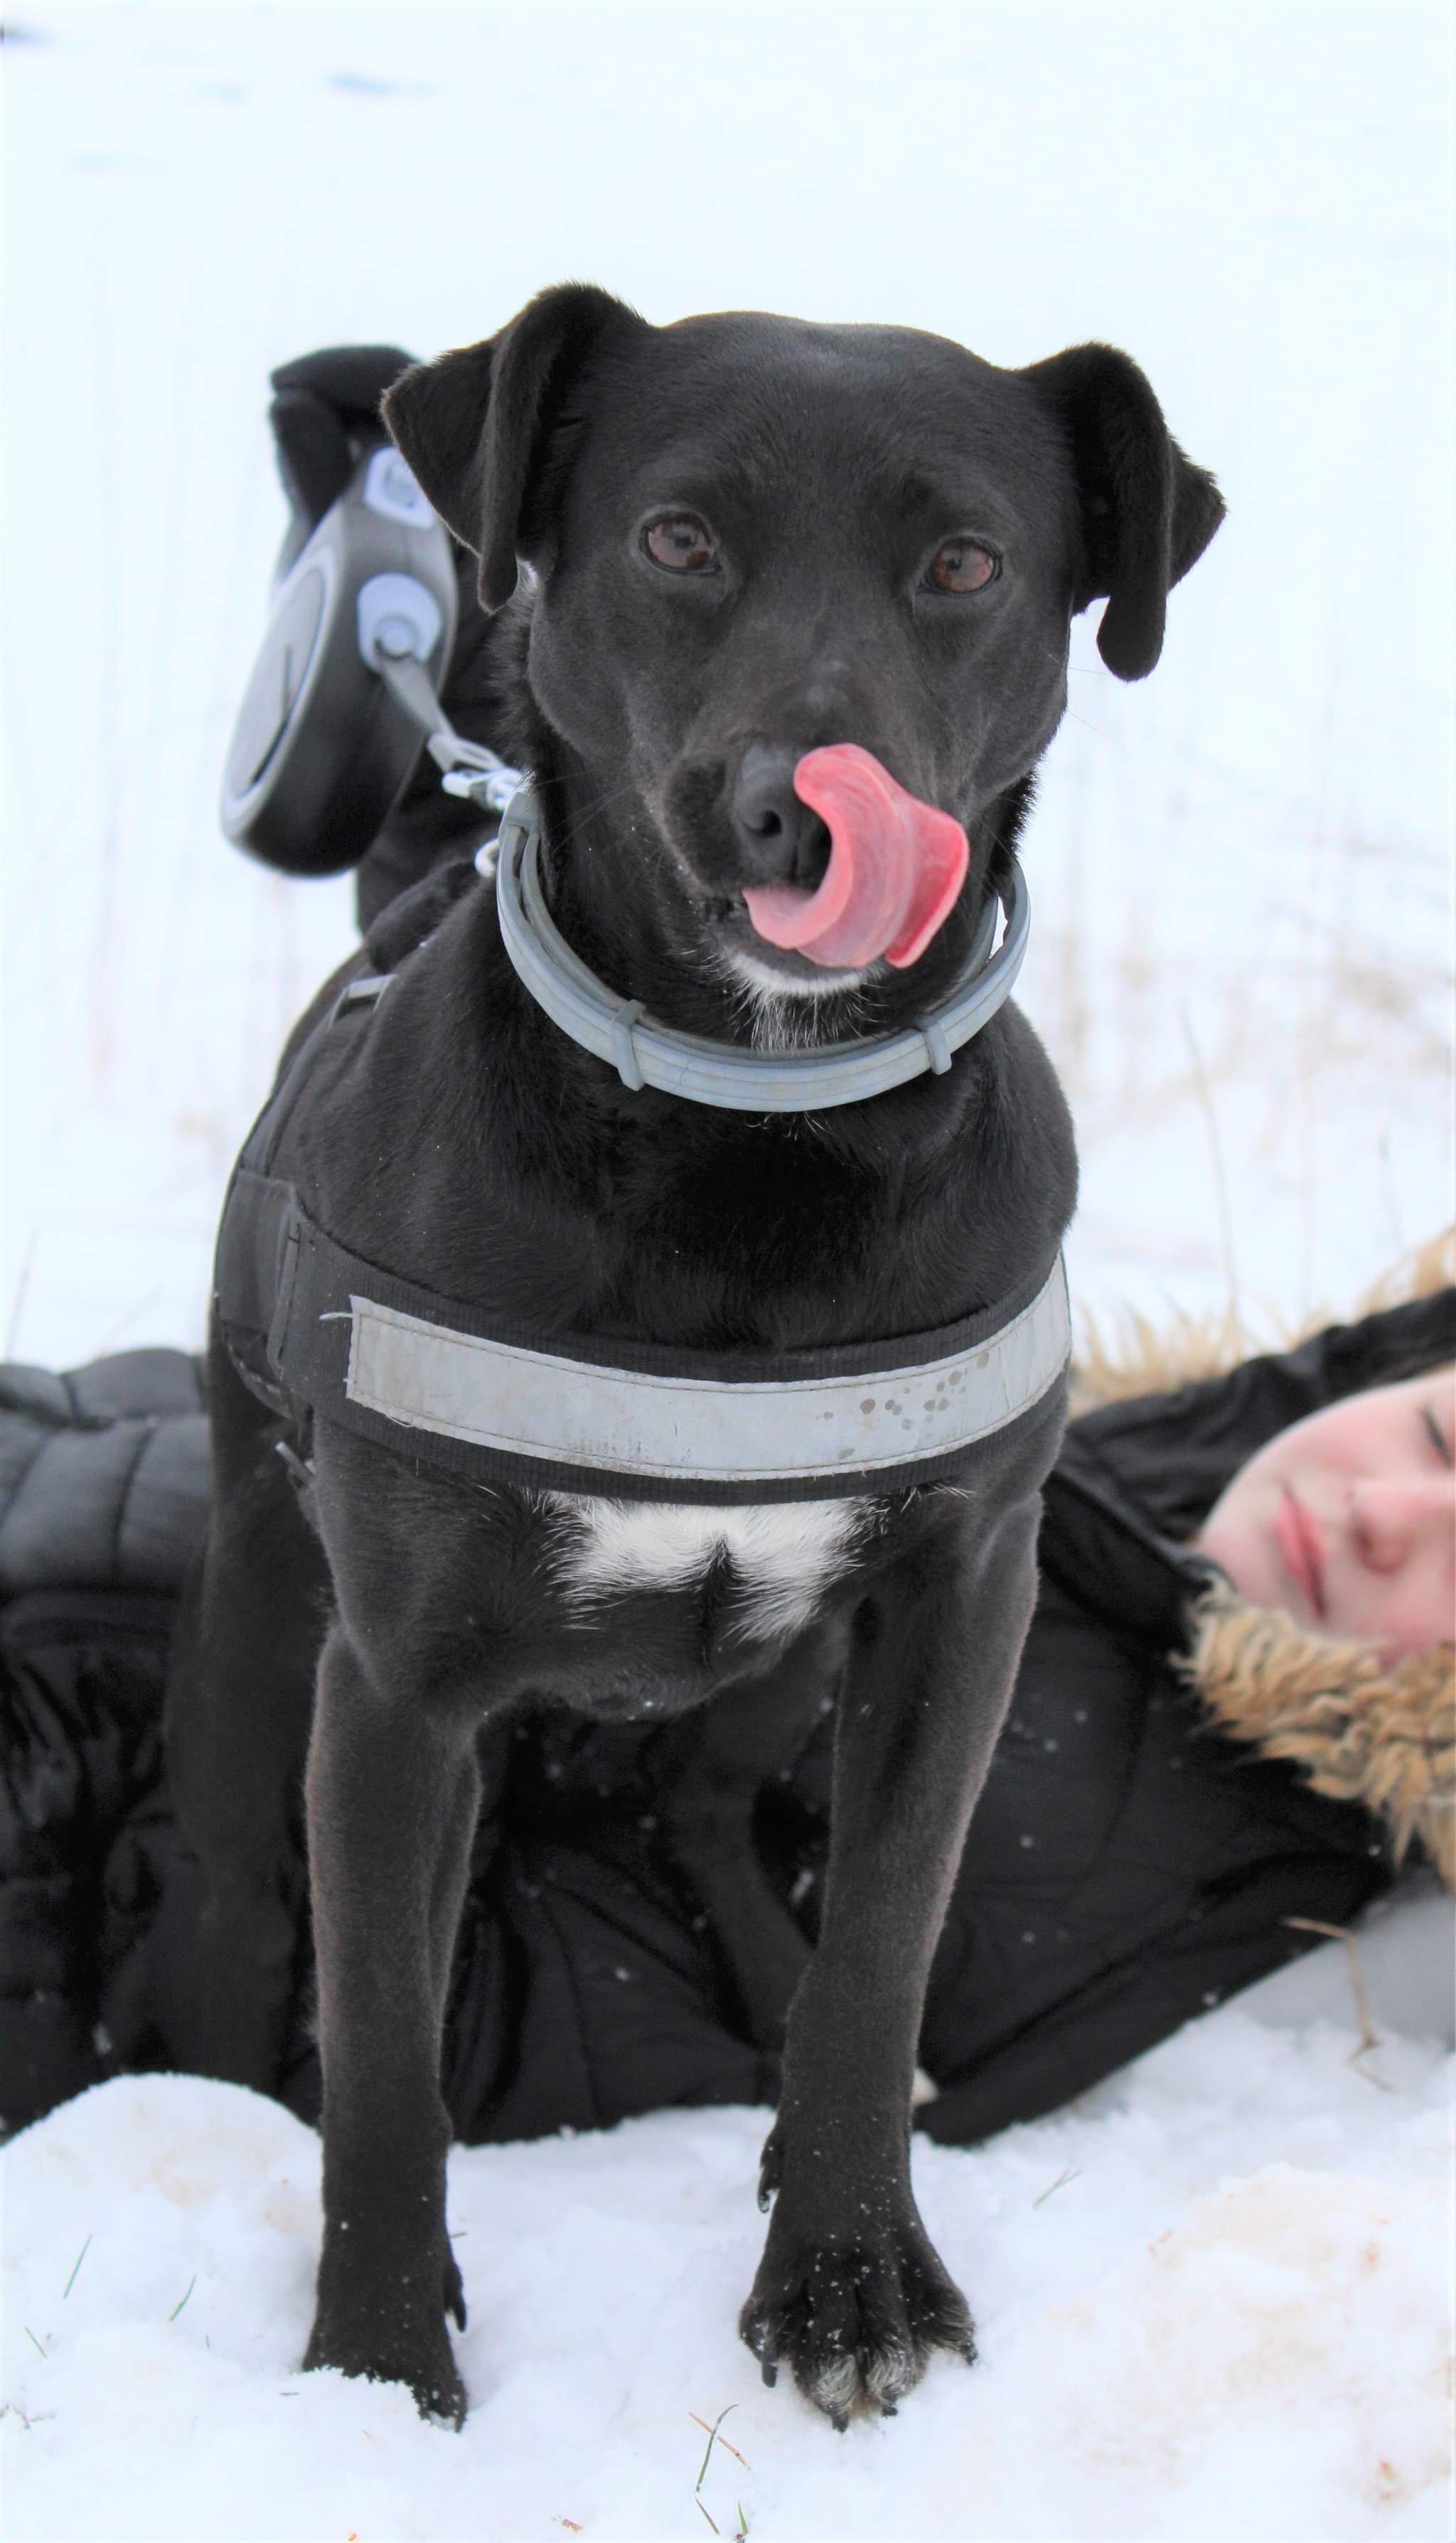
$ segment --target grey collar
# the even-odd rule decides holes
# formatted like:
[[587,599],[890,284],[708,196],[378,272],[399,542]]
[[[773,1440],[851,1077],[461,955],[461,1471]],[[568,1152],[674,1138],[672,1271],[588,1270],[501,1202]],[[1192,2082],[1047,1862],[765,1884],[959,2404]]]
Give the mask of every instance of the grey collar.
[[509,959],[530,995],[571,1039],[616,1067],[624,1085],[634,1092],[648,1085],[700,1104],[752,1113],[815,1112],[873,1097],[928,1072],[948,1073],[954,1053],[979,1033],[1009,997],[1026,956],[1031,904],[1025,880],[1015,861],[1000,893],[1007,919],[1001,945],[992,955],[996,906],[987,904],[967,964],[950,993],[906,1030],[804,1052],[771,1055],[688,1035],[652,1022],[640,1001],[619,998],[577,958],[557,929],[546,906],[538,866],[543,823],[535,791],[527,784],[514,795],[501,820],[498,837],[482,855],[483,872],[494,854],[499,928]]

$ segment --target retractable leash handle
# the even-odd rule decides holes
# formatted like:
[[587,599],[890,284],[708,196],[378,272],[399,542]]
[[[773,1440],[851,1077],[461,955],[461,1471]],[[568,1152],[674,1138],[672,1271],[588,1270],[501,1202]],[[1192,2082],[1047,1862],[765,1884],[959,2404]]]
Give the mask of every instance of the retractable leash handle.
[[[342,497],[327,511],[277,585],[269,623],[239,713],[225,765],[220,813],[226,835],[264,862],[297,875],[325,875],[355,865],[377,836],[426,742],[440,766],[466,773],[453,791],[471,793],[493,810],[481,790],[501,766],[495,755],[455,735],[436,694],[456,632],[457,584],[451,541],[401,455],[387,443],[365,451]],[[499,790],[503,802],[514,789],[514,777]]]

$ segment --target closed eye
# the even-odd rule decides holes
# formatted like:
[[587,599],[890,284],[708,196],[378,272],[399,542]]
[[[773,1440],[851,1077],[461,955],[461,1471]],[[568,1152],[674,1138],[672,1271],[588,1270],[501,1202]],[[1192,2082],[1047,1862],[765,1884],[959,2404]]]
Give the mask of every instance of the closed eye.
[[1429,1407],[1421,1407],[1420,1416],[1423,1428],[1444,1464],[1449,1467],[1456,1463],[1456,1458],[1451,1445],[1446,1438],[1434,1414]]

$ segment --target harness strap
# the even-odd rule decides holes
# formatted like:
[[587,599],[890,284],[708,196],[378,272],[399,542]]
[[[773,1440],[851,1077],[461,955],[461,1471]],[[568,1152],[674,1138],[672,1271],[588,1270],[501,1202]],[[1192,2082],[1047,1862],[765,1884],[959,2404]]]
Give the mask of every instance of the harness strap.
[[991,1312],[900,1341],[773,1355],[700,1352],[574,1337],[570,1352],[542,1348],[541,1337],[383,1272],[318,1227],[288,1182],[238,1168],[225,1209],[217,1263],[218,1309],[243,1374],[279,1409],[304,1406],[346,1429],[442,1468],[528,1487],[632,1499],[710,1503],[821,1500],[898,1490],[962,1472],[978,1446],[1034,1409],[1061,1377],[1070,1356],[1070,1319],[1061,1258]]
[[510,1317],[453,1301],[356,1255],[316,1222],[285,1172],[285,1132],[319,1053],[331,1033],[363,1030],[390,976],[367,972],[347,983],[294,1053],[247,1140],[224,1202],[214,1276],[219,1319],[236,1365],[252,1391],[290,1424],[309,1413],[433,1466],[530,1488],[626,1499],[715,1504],[785,1503],[899,1491],[965,1472],[980,1446],[1035,1409],[1069,1363],[1072,1331],[1061,1256],[1048,1257],[1022,1288],[984,1312],[918,1336],[818,1350],[715,1353],[574,1336],[570,1351]]

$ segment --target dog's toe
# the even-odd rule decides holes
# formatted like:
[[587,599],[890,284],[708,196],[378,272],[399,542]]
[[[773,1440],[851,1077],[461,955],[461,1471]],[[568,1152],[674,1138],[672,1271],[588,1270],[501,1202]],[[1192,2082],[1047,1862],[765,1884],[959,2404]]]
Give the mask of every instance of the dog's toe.
[[808,2399],[830,2419],[832,2425],[841,2432],[847,2428],[850,2411],[858,2405],[861,2393],[861,2371],[858,2357],[852,2350],[829,2354],[814,2366],[805,2357],[800,2376],[801,2388]]
[[893,2414],[899,2402],[921,2378],[930,2350],[912,2337],[894,2336],[865,2345],[859,2353],[865,2397],[880,2406],[882,2413]]

